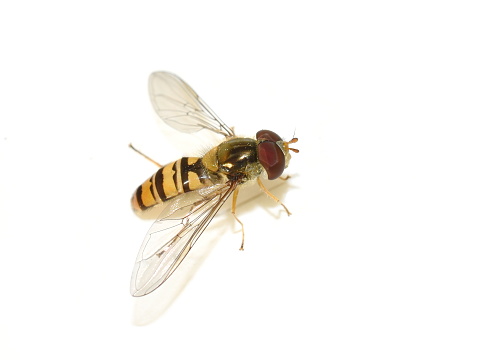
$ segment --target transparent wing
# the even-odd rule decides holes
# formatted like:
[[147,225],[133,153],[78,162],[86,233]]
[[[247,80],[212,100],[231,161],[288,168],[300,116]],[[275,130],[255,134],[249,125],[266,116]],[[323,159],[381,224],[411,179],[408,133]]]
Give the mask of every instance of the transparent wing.
[[226,136],[233,136],[235,132],[223,122],[219,118],[197,94],[189,85],[176,75],[166,72],[155,72],[150,75],[149,80],[149,93],[152,104],[159,117],[169,125],[178,130],[183,132],[190,133],[196,132],[203,129],[207,129],[219,134]]
[[176,269],[191,249],[220,208],[238,185],[234,184],[220,184],[188,193],[171,200],[170,204],[165,208],[149,230],[140,249],[132,275],[130,291],[133,296],[143,296],[158,288]]

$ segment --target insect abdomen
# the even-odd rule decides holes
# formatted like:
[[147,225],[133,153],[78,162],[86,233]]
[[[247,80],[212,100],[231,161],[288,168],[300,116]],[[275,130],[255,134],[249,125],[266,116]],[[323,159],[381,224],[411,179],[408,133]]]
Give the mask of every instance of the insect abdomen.
[[184,157],[176,161],[168,164],[161,168],[141,185],[137,189],[133,195],[131,201],[133,209],[140,212],[162,203],[183,193],[199,189],[212,184],[207,172],[204,168],[202,164],[201,158],[191,157]]

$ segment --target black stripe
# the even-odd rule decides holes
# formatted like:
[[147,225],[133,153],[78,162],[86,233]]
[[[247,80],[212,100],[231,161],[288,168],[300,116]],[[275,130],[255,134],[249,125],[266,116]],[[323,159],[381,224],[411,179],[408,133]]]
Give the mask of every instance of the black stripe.
[[202,159],[200,158],[192,164],[188,164],[188,159],[189,158],[185,157],[181,159],[181,178],[183,186],[184,192],[192,191],[189,185],[189,172],[193,172],[197,175],[200,182],[204,184],[206,181],[205,171],[202,164]]
[[154,177],[153,175],[150,179],[150,185],[149,190],[153,198],[153,199],[157,200],[156,199],[154,195],[153,182],[153,177]]
[[136,196],[135,194],[137,201],[138,205],[141,210],[145,210],[147,208],[144,204],[141,197],[142,193],[142,186],[139,186],[136,191]]
[[189,181],[188,174],[189,170],[188,159],[187,157],[183,157],[181,160],[181,166],[180,164],[181,172],[181,179],[180,179],[183,185],[183,189],[185,193],[191,191],[190,187],[189,186]]
[[198,178],[202,184],[206,183],[206,177],[205,170],[202,163],[201,158],[197,160],[195,160],[197,161],[190,165],[189,171],[191,171],[198,175]]
[[206,183],[206,178],[207,178],[204,167],[203,168],[202,160],[200,157],[196,162],[191,165],[189,171],[196,173],[201,183],[204,184]]
[[163,169],[165,168],[162,168],[158,170],[154,177],[155,177],[154,182],[155,180],[155,186],[160,198],[163,202],[167,200],[166,196],[164,192],[163,185]]

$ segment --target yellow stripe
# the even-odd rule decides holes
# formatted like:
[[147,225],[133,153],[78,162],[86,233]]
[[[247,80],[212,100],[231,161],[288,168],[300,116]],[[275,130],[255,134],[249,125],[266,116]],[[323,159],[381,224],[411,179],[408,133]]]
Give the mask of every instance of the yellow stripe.
[[167,198],[170,198],[174,196],[178,195],[177,186],[176,188],[175,179],[175,170],[173,170],[175,163],[176,162],[172,162],[164,167],[162,170],[163,176],[163,190]]
[[199,158],[197,157],[188,157],[187,159],[188,165],[192,165],[197,162]]
[[184,193],[183,182],[181,171],[181,159],[180,159],[175,162],[176,175],[175,173],[175,175],[176,187],[179,194],[180,194]]
[[196,190],[205,186],[205,185],[202,184],[198,176],[195,172],[191,171],[189,171],[188,174],[188,178],[190,190]]
[[153,194],[151,193],[150,188],[152,183],[150,178],[141,185],[142,186],[141,199],[142,203],[147,207],[153,206],[158,203],[157,202]]

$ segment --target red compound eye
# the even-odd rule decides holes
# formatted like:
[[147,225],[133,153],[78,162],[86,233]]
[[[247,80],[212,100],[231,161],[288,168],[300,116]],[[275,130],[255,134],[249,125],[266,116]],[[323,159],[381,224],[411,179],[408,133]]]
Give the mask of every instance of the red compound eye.
[[[283,172],[285,168],[285,157],[283,152],[280,148],[275,142],[269,141],[264,141],[258,144],[258,158],[261,164],[265,169],[268,175],[268,180],[273,180],[279,177]],[[276,136],[278,136],[274,132],[269,132]]]
[[259,130],[256,135],[256,139],[260,141],[272,141],[274,142],[278,141],[282,141],[281,137],[274,132],[269,130]]

